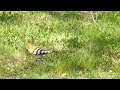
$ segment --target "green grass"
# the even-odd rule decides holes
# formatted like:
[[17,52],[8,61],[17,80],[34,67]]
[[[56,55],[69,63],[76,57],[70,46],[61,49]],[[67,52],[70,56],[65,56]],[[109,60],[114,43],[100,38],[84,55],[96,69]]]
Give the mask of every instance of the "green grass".
[[[71,11],[66,11],[62,16],[60,12],[49,12],[45,11],[40,12],[36,11],[25,12],[25,11],[21,12],[15,11],[17,12],[2,12],[1,10],[0,15],[0,71],[0,78],[16,78],[39,79],[48,78],[53,79],[70,78],[74,79],[83,78],[120,78],[120,25],[119,27],[120,19],[120,12],[115,11],[113,12],[99,12],[101,13],[98,17],[97,24],[92,22],[92,21],[86,14],[82,14],[82,16],[79,12]],[[26,46],[28,42],[33,42],[33,44],[46,48],[58,51],[57,53],[53,53],[45,56],[45,60],[39,60],[34,56],[29,54],[26,50]]]

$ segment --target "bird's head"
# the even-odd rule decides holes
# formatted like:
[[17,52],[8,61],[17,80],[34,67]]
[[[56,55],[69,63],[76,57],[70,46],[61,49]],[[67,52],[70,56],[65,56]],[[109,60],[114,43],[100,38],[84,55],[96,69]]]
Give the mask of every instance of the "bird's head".
[[32,43],[28,43],[27,48],[27,49],[31,54],[35,49],[36,48],[38,47],[36,45],[35,47]]

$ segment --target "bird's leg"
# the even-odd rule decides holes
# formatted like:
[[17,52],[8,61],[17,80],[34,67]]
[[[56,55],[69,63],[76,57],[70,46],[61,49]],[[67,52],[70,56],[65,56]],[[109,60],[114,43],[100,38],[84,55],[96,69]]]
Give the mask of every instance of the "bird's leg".
[[42,61],[47,61],[45,57],[43,56],[45,55],[37,55],[37,59],[40,59]]
[[36,58],[38,59],[42,59],[43,57],[43,55],[37,55]]

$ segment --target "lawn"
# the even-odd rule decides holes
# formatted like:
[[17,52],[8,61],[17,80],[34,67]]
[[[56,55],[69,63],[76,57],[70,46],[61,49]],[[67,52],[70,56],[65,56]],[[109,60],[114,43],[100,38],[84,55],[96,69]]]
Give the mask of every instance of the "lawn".
[[[98,17],[95,24],[92,20],[90,15],[85,12],[73,11],[66,11],[63,13],[59,11],[10,11],[12,12],[6,11],[0,11],[0,68],[0,79],[6,78],[21,79],[60,79],[64,78],[73,79],[94,79],[99,78],[97,79],[110,78],[120,78],[120,12],[116,11],[107,11],[99,12]],[[44,57],[44,59],[37,59],[36,56],[29,54],[26,50],[27,45],[30,41],[35,45],[48,49],[58,51],[55,53],[49,54]]]

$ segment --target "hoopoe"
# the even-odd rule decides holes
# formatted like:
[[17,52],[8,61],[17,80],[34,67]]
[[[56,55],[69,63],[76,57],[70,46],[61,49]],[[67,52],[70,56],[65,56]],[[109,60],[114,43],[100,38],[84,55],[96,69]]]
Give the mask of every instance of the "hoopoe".
[[43,49],[30,43],[28,43],[28,45],[27,49],[29,53],[35,55],[40,57],[38,58],[40,58],[46,54],[48,54],[54,52],[55,52],[55,51]]

